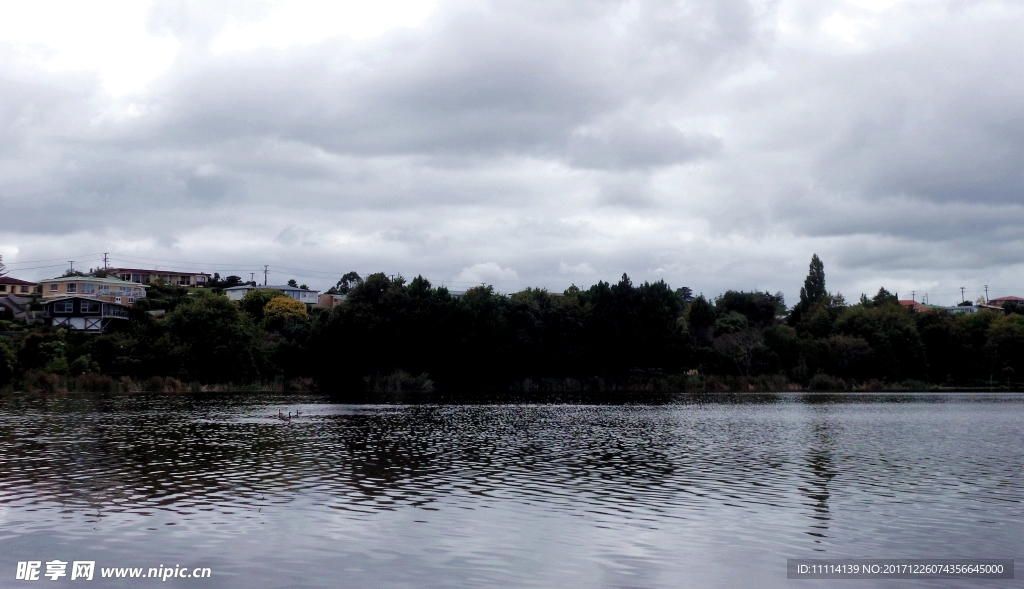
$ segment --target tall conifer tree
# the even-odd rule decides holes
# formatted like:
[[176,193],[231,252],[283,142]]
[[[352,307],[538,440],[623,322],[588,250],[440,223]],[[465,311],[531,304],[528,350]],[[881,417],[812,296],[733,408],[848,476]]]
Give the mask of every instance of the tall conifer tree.
[[800,291],[800,308],[805,309],[815,303],[823,301],[828,295],[825,285],[825,277],[823,264],[817,254],[813,254],[809,267],[809,273],[805,280],[804,285]]

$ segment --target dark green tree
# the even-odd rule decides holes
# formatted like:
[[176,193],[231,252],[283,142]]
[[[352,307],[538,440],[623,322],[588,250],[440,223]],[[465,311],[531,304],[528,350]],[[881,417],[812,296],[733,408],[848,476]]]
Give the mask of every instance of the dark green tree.
[[1005,374],[1003,375],[1024,374],[1024,316],[1017,314],[1011,314],[994,321],[988,330],[988,340],[985,347],[994,364],[993,370],[989,373],[993,375]]
[[[925,347],[922,341],[913,315],[897,305],[888,304],[872,308],[856,306],[847,308],[835,322],[834,329],[836,333],[859,338],[867,342],[871,349],[870,360],[863,368],[863,374],[876,378],[898,381],[909,378],[923,378],[927,372],[927,359]],[[858,357],[863,358],[864,354],[857,350]]]
[[239,383],[250,381],[259,377],[260,353],[258,343],[258,330],[251,319],[239,309],[238,305],[221,296],[199,296],[191,299],[166,316],[166,333],[162,340],[163,354],[178,361],[176,373],[167,375],[204,383],[233,382]]
[[236,275],[232,275],[228,276],[222,280],[219,273],[215,273],[209,282],[209,286],[213,288],[218,288],[222,289],[237,286],[243,283],[241,277]]
[[883,287],[880,287],[878,292],[871,300],[873,306],[877,307],[885,305],[894,305],[898,304],[898,296],[892,293]]
[[674,290],[679,300],[681,306],[689,305],[694,299],[692,289],[684,286]]
[[719,313],[735,312],[741,314],[752,324],[763,327],[771,325],[775,322],[775,317],[785,311],[785,302],[781,292],[774,295],[767,293],[734,291],[730,290],[716,299],[715,306]]
[[823,264],[817,254],[813,254],[809,267],[809,272],[800,291],[800,300],[799,305],[801,309],[805,310],[815,303],[819,303],[824,301],[828,298],[828,293],[825,286],[825,276]]
[[254,324],[258,324],[264,320],[264,310],[268,302],[274,298],[287,296],[280,290],[264,288],[258,288],[247,291],[239,303],[241,308],[252,320]]
[[714,329],[717,318],[717,313],[714,306],[701,294],[687,307],[686,316],[687,325],[690,333],[695,340],[705,344],[710,343],[714,336]]
[[3,387],[12,382],[14,378],[17,365],[17,357],[15,352],[5,339],[0,339],[0,387]]
[[363,280],[358,273],[354,271],[350,271],[342,276],[333,288],[335,292],[331,294],[341,294],[346,295],[355,287],[363,283]]

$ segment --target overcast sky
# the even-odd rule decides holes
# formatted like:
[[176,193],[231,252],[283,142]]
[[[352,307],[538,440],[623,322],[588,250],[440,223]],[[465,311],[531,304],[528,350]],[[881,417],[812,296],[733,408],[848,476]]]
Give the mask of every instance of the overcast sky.
[[882,287],[945,304],[980,295],[1024,294],[1024,3],[1010,1],[818,0],[658,2],[573,1],[190,2],[0,2],[0,251],[13,277],[58,276],[72,259],[78,269],[98,265],[104,251],[114,264],[244,274],[269,263],[271,283],[293,279],[324,289],[347,270],[424,276],[458,288],[486,282],[507,293],[531,285],[554,290],[630,275],[634,282],[661,279],[714,296],[728,289],[783,291],[794,303],[812,252],[824,259],[828,288],[853,299]]

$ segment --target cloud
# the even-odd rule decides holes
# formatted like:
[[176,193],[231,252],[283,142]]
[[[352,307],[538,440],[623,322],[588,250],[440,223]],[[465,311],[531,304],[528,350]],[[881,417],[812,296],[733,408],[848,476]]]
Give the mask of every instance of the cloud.
[[587,262],[583,262],[573,265],[568,264],[563,261],[559,263],[559,273],[576,276],[591,276],[595,274],[595,270]]
[[498,285],[515,283],[519,281],[519,276],[517,272],[510,268],[504,268],[494,262],[475,263],[472,266],[463,268],[459,275],[456,276],[455,282],[465,284],[494,284]]
[[615,120],[603,125],[583,126],[573,131],[568,139],[567,158],[571,165],[587,168],[610,169],[623,169],[646,168],[684,163],[691,160],[710,156],[721,150],[722,144],[720,138],[698,133],[687,134],[668,123],[640,119],[636,120]]
[[153,258],[246,276],[264,265],[306,270],[296,277],[325,288],[348,270],[427,275],[433,282],[491,282],[504,289],[538,285],[559,291],[574,280],[661,279],[711,295],[731,287],[785,292],[794,299],[812,252],[824,257],[830,288],[849,293],[886,288],[959,292],[961,283],[1018,290],[1024,226],[1024,6],[1008,1],[875,3],[797,0],[522,2],[452,0],[425,4],[392,21],[380,10],[349,22],[312,4],[168,1],[87,18],[105,22],[106,40],[59,36],[73,12],[20,10],[0,31],[0,237],[10,271],[37,278],[53,271],[27,262],[109,250],[134,263]]
[[279,232],[273,241],[284,246],[293,246],[300,245],[306,247],[316,247],[316,242],[311,232],[293,224],[286,227]]

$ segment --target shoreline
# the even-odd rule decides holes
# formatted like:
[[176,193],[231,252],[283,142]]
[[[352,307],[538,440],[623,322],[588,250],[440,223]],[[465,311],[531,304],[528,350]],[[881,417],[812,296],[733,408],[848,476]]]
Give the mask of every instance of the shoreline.
[[51,373],[32,373],[16,386],[0,387],[0,393],[40,394],[93,393],[129,394],[150,393],[177,394],[234,394],[255,393],[310,394],[374,397],[417,397],[424,398],[457,396],[490,397],[521,397],[559,395],[602,397],[633,396],[637,397],[688,394],[779,394],[796,393],[819,394],[870,393],[1024,393],[1024,384],[980,385],[976,383],[959,385],[926,383],[921,381],[847,383],[830,379],[826,388],[790,382],[782,376],[750,377],[673,375],[655,379],[557,378],[529,378],[509,383],[506,388],[436,387],[426,374],[413,378],[404,374],[397,376],[364,378],[360,386],[338,387],[323,387],[310,378],[280,379],[264,382],[207,384],[196,382],[185,382],[173,377],[152,377],[140,380],[125,376],[117,377],[92,374],[70,376]]

